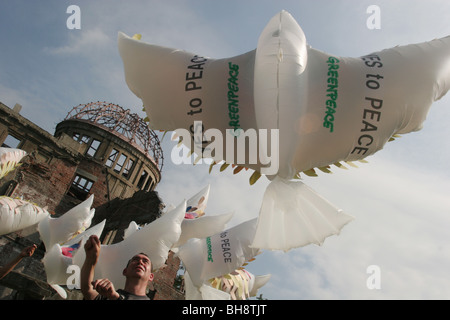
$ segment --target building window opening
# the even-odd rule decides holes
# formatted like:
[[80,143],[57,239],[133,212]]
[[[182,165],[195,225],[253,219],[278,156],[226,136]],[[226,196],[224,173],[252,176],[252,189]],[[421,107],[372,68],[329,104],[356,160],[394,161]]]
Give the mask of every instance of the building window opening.
[[84,135],[83,135],[80,140],[81,144],[82,143],[88,144],[91,138],[90,136]]
[[74,132],[72,136],[73,139],[81,144],[82,143],[88,143],[90,139],[90,136],[87,135],[83,135],[79,133],[75,132]]
[[2,145],[2,147],[13,148],[18,148],[21,142],[21,140],[11,135],[8,135]]
[[94,182],[82,176],[78,175],[77,175],[74,180],[69,190],[69,195],[70,195],[78,199],[83,201],[87,199],[87,196],[90,191],[92,187]]
[[88,145],[87,150],[84,154],[89,156],[94,157],[100,145],[101,141],[98,140],[87,135],[84,135],[77,132],[74,132],[72,136],[73,139],[81,144],[83,143],[87,145]]
[[129,159],[126,163],[123,170],[122,174],[125,178],[129,179],[131,175],[134,165],[134,161],[133,159]]
[[92,141],[86,153],[89,156],[94,157],[97,151],[100,144],[100,141],[95,139],[92,139]]
[[118,230],[109,230],[102,242],[103,245],[109,245],[114,243],[114,240]]
[[127,159],[127,156],[123,154],[121,154],[114,168],[114,171],[118,173],[120,173]]
[[152,179],[148,179],[146,184],[144,188],[142,189],[145,191],[149,191],[152,185]]
[[111,168],[115,161],[119,153],[119,151],[115,149],[113,149],[110,154],[105,164],[107,167]]
[[74,132],[72,136],[73,140],[77,141],[78,143],[80,140],[80,134],[76,132]]
[[149,173],[148,172],[144,170],[142,173],[137,185],[137,188],[142,189],[143,189],[143,185],[144,186],[147,179],[149,175]]

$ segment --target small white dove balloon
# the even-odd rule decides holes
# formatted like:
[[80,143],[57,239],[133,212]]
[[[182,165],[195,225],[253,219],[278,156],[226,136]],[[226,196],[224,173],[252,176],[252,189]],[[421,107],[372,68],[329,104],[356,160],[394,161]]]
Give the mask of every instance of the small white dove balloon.
[[[176,252],[180,246],[186,243],[190,238],[204,238],[218,233],[224,230],[226,224],[230,221],[234,214],[232,213],[211,216],[205,215],[205,210],[206,208],[210,190],[210,185],[204,188],[186,201],[185,217],[181,225],[181,234],[178,240],[171,249],[172,251]],[[134,221],[131,221],[124,233],[124,240],[132,234],[142,228]],[[171,206],[167,209],[170,211]]]
[[14,170],[19,166],[20,166],[20,162],[25,155],[28,153],[23,150],[14,148],[0,147],[0,179],[7,175],[10,172]]
[[239,268],[246,262],[250,260],[261,251],[257,248],[250,247],[256,229],[257,219],[255,218],[207,238],[201,239],[190,239],[183,246],[179,247],[177,255],[182,261],[195,286],[200,287],[204,281],[218,276],[230,273]]
[[38,206],[37,205],[25,200],[17,199],[5,196],[0,196],[0,235],[3,235],[37,225],[40,222],[50,216],[49,212],[45,209]]
[[92,194],[89,198],[74,207],[58,218],[54,218],[48,217],[40,222],[38,226],[38,230],[41,238],[47,248],[51,248],[56,244],[64,244],[84,231],[90,226],[93,217],[95,213],[95,209],[91,209],[94,197]]
[[271,275],[256,276],[244,269],[238,269],[233,272],[228,274],[213,278],[203,283],[199,289],[192,282],[188,273],[185,273],[185,277],[186,300],[246,300],[257,295],[258,290],[270,280]]
[[[179,206],[138,230],[130,234],[127,238],[120,242],[110,245],[102,245],[95,271],[95,279],[107,278],[112,282],[117,289],[123,288],[125,283],[125,278],[122,273],[128,262],[135,254],[144,253],[148,255],[152,264],[152,270],[155,271],[164,266],[171,248],[179,239],[181,232],[181,224],[184,218],[186,204],[185,200]],[[77,251],[73,258],[73,263],[77,265],[81,268],[85,259],[85,253],[84,248]],[[80,245],[84,246],[84,242]]]
[[[103,220],[102,222],[88,229],[62,245],[56,243],[51,248],[47,248],[43,259],[42,260],[46,272],[47,282],[51,285],[68,285],[68,278],[72,276],[72,272],[68,272],[68,268],[73,264],[73,257],[80,248],[82,242],[84,242],[92,235],[100,237],[105,226],[106,220]],[[74,279],[74,283],[79,283],[79,276],[78,279]]]

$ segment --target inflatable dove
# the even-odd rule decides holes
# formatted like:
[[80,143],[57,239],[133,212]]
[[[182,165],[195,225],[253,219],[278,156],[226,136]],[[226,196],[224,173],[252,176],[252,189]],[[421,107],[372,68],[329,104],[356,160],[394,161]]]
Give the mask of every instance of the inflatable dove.
[[[181,225],[181,234],[177,242],[173,246],[171,250],[175,252],[177,251],[179,247],[186,243],[189,239],[194,238],[205,238],[221,231],[224,229],[226,224],[230,221],[233,216],[233,213],[214,216],[204,216],[193,220],[184,218]],[[131,235],[135,232],[140,230],[141,228],[135,221],[131,221],[124,233],[124,239],[128,238]]]
[[[73,270],[69,269],[74,265],[73,261],[73,257],[80,248],[81,243],[86,241],[91,235],[101,236],[106,222],[104,219],[102,222],[94,226],[79,234],[70,240],[63,244],[56,243],[51,247],[46,250],[44,257],[42,260],[46,273],[47,282],[54,288],[61,297],[66,298],[67,295],[64,289],[59,286],[61,285],[76,285],[80,283],[79,274],[76,273],[72,276]],[[73,277],[77,277],[72,280],[71,281]]]
[[229,214],[224,214],[212,216],[203,216],[198,218],[192,219],[184,219],[181,226],[182,232],[178,241],[174,246],[176,249],[186,243],[189,239],[194,238],[205,238],[223,231],[226,225],[231,219],[233,217],[233,213],[227,213]]
[[[125,278],[122,273],[127,264],[128,260],[134,255],[142,252],[148,255],[152,263],[152,270],[154,271],[164,266],[168,257],[169,251],[178,240],[181,233],[181,224],[184,218],[186,204],[185,200],[179,206],[136,231],[131,233],[127,238],[120,242],[110,245],[102,245],[95,271],[95,279],[107,278],[114,284],[115,288],[123,288],[125,283]],[[85,259],[85,251],[82,249],[76,252],[73,258],[73,263],[77,265],[81,268]],[[84,241],[79,246],[84,247]]]
[[209,185],[187,200],[186,205],[187,204],[185,218],[182,224],[182,232],[178,241],[174,246],[174,253],[176,249],[186,243],[190,238],[199,238],[201,239],[218,233],[224,230],[226,224],[230,221],[233,216],[233,213],[212,216],[204,215],[209,197],[210,187]]
[[187,200],[187,205],[185,218],[188,219],[194,219],[203,216],[205,213],[206,208],[209,197],[210,188],[210,184],[193,196]]
[[95,213],[95,209],[91,209],[94,197],[92,194],[89,198],[74,207],[58,218],[54,218],[48,217],[42,220],[38,225],[38,230],[42,241],[43,241],[46,248],[50,248],[57,244],[64,244],[84,231],[90,226],[93,217]]
[[12,148],[0,147],[0,179],[7,175],[7,174],[15,169],[20,165],[19,163],[22,159],[27,153],[24,150]]
[[[220,232],[224,230],[226,224],[230,221],[233,216],[233,213],[211,216],[205,216],[205,211],[209,195],[210,187],[209,185],[204,188],[186,201],[185,217],[181,225],[181,234],[178,240],[171,249],[173,252],[177,252],[178,248],[192,238],[204,238]],[[128,227],[124,232],[124,240],[133,233],[141,228],[135,221],[131,221]],[[171,210],[169,205],[169,211]]]
[[201,239],[194,238],[187,241],[184,245],[180,247],[176,255],[181,259],[193,283],[196,287],[200,288],[205,281],[215,277],[230,273],[243,266],[246,261],[249,261],[260,252],[258,248],[254,248],[250,247],[256,229],[257,219],[255,218],[207,238]]
[[80,247],[81,242],[85,241],[92,235],[100,236],[104,228],[106,220],[90,228],[64,244],[54,244],[51,248],[47,249],[42,261],[46,270],[47,282],[51,284],[67,285],[67,278],[71,275],[67,273],[67,268],[73,264],[72,258]]
[[257,291],[270,280],[271,275],[256,276],[244,269],[238,269],[233,272],[219,277],[216,277],[207,281],[199,288],[194,286],[187,272],[185,278],[186,300],[246,300],[257,295]]
[[49,218],[50,214],[47,210],[27,201],[4,196],[0,196],[0,235],[2,235],[17,231],[36,225],[44,219]]
[[[312,194],[316,205],[320,197],[298,180],[295,187],[290,180],[299,178],[301,173],[314,174],[314,167],[329,173],[330,166],[362,160],[380,150],[394,136],[420,130],[432,103],[446,94],[450,87],[450,37],[388,49],[358,57],[340,57],[317,50],[308,45],[305,34],[292,16],[284,10],[273,17],[262,32],[255,50],[231,58],[214,59],[197,54],[146,43],[119,33],[118,46],[123,62],[126,82],[131,91],[142,100],[152,129],[174,130],[186,146],[200,156],[256,170],[250,179],[253,184],[262,174],[272,180],[260,213],[254,246],[260,248],[286,250],[311,243],[296,230],[317,223],[308,219],[308,213],[295,205],[297,200],[306,203]],[[338,218],[320,224],[320,243],[328,236],[339,232],[352,218],[323,200],[327,209],[326,220],[330,215]],[[290,188],[289,196],[279,192]],[[271,239],[286,238],[274,244]],[[321,204],[313,211],[321,211]],[[288,207],[289,211],[277,209]]]
[[137,231],[141,229],[141,228],[135,221],[131,221],[128,227],[124,230],[124,234],[123,239],[125,239],[127,238],[132,234]]

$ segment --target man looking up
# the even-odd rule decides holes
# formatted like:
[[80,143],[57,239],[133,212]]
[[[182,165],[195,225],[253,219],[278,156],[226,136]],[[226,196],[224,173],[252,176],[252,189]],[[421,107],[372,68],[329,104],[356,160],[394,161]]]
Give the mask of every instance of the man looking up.
[[84,299],[89,300],[150,300],[146,293],[148,282],[153,280],[152,265],[148,256],[143,253],[136,254],[130,259],[122,272],[126,279],[124,289],[120,289],[116,291],[112,282],[107,279],[100,279],[94,280],[94,273],[100,252],[101,244],[97,236],[93,235],[87,241],[84,247],[86,254],[86,258],[82,267],[80,277],[81,282],[80,284]]

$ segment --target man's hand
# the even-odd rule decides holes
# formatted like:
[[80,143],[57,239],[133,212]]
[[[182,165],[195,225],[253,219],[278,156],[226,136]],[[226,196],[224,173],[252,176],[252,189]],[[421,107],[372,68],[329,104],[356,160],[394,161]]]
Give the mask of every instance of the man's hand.
[[31,257],[34,253],[37,247],[34,243],[33,245],[30,246],[25,248],[21,251],[20,256],[21,258],[26,257]]
[[119,295],[115,290],[113,283],[107,279],[99,279],[92,282],[92,287],[101,295],[105,297],[109,300],[117,300],[119,297]]
[[94,276],[94,270],[97,263],[100,252],[101,246],[100,240],[94,235],[89,237],[84,246],[86,256],[85,260],[81,269],[80,278],[80,286],[83,297],[87,300],[91,300],[95,298],[99,293],[92,287]]
[[89,238],[86,242],[84,246],[84,247],[86,254],[86,260],[95,265],[97,262],[100,252],[101,245],[100,241],[96,235],[93,235],[89,237]]

